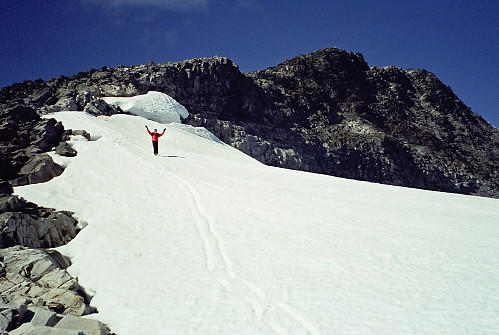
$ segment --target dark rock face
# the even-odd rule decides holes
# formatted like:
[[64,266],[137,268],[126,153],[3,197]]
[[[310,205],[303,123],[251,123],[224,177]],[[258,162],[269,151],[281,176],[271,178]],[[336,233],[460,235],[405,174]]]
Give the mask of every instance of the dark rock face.
[[46,154],[38,154],[31,156],[18,173],[21,176],[17,179],[13,180],[12,185],[14,186],[32,184],[40,183],[48,181],[55,177],[60,175],[63,171],[62,167],[53,162],[52,158]]
[[63,170],[59,165],[55,164],[50,156],[45,153],[61,142],[64,131],[62,124],[53,119],[42,119],[34,109],[21,104],[16,104],[0,109],[0,132],[3,136],[0,136],[0,248],[4,248],[19,245],[34,248],[45,248],[62,246],[75,237],[79,230],[77,223],[70,212],[59,212],[52,209],[40,207],[14,195],[12,186],[16,186],[44,182],[49,180],[61,174]]
[[[309,167],[310,171],[369,181],[441,191],[499,197],[498,157],[499,131],[474,113],[457,98],[449,87],[445,86],[432,74],[424,70],[403,70],[392,67],[384,68],[368,67],[361,56],[336,49],[326,49],[307,55],[297,57],[273,68],[251,74],[261,87],[266,87],[280,109],[291,115],[298,113],[302,118],[294,118],[294,131],[308,141],[315,143],[315,164]],[[298,149],[298,157],[306,157],[310,151]]]
[[66,157],[73,157],[77,155],[77,154],[76,150],[73,149],[71,145],[66,142],[61,142],[55,149],[55,153]]
[[[426,70],[369,67],[361,55],[334,48],[330,48],[293,58],[274,67],[248,74],[241,73],[236,65],[226,58],[219,57],[194,59],[176,63],[154,64],[93,70],[70,77],[61,77],[45,82],[40,80],[13,85],[0,90],[0,104],[9,109],[21,103],[43,113],[65,109],[85,110],[90,113],[108,115],[122,112],[115,107],[107,105],[100,97],[107,96],[132,96],[153,90],[163,92],[173,97],[190,111],[190,117],[183,122],[193,125],[206,127],[223,141],[267,164],[282,167],[388,184],[475,195],[499,197],[499,131],[465,106],[450,89]],[[12,134],[11,125],[1,125],[0,138]],[[0,166],[13,170],[8,160],[0,154]]]
[[52,209],[40,207],[14,195],[0,194],[0,248],[4,248],[19,245],[34,248],[54,248],[64,245],[73,239],[81,229],[77,227],[77,222],[72,216],[73,213],[65,211],[56,211]]
[[42,153],[49,151],[60,143],[64,129],[61,123],[53,119],[42,119],[33,108],[18,104],[16,105],[0,109],[0,180],[8,181],[15,186],[47,181],[54,177],[62,173],[62,168],[58,165],[54,163],[50,156]]
[[[12,194],[14,186],[24,185],[45,182],[63,173],[62,167],[56,164],[46,152],[51,150],[55,147],[63,154],[70,156],[77,153],[65,142],[61,142],[64,136],[69,137],[73,131],[64,131],[62,124],[53,119],[41,118],[33,108],[19,103],[0,109],[0,244],[0,248],[4,248],[19,245],[34,248],[51,248],[64,245],[74,238],[79,231],[76,220],[72,217],[72,213],[40,207]],[[84,131],[73,132],[90,138],[89,134]]]

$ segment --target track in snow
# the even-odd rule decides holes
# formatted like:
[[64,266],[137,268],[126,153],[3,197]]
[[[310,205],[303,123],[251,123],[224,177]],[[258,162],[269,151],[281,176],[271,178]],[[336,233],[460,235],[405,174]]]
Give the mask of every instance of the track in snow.
[[[272,301],[267,298],[267,294],[253,283],[245,280],[236,275],[233,264],[229,256],[222,239],[215,229],[215,224],[206,211],[198,194],[193,186],[187,180],[168,171],[160,164],[153,164],[149,162],[143,162],[151,168],[157,170],[158,174],[171,180],[184,192],[189,204],[199,237],[202,243],[207,271],[212,273],[225,292],[238,297],[247,303],[256,317],[261,323],[265,324],[277,334],[282,335],[287,335],[291,329],[303,328],[304,334],[321,335],[320,331],[306,317],[295,310],[289,304],[278,301]],[[113,143],[126,155],[133,159],[138,160],[137,156],[130,152],[123,144],[125,140],[121,134],[115,132],[116,138]]]
[[268,300],[265,292],[252,283],[238,277],[234,271],[233,266],[220,235],[216,232],[214,223],[203,207],[199,197],[191,184],[183,178],[170,174],[165,173],[162,169],[160,174],[173,180],[182,188],[188,197],[196,225],[205,253],[207,270],[215,274],[217,280],[224,288],[226,292],[233,294],[239,297],[249,304],[253,312],[257,317],[259,321],[267,324],[275,333],[284,335],[288,333],[288,328],[291,322],[298,323],[306,332],[306,334],[317,335],[322,333],[302,315],[287,304],[282,302],[275,302]]
[[[80,155],[74,160],[61,158],[60,163],[70,164],[64,175],[49,183],[18,188],[22,197],[46,206],[72,210],[91,225],[64,249],[74,261],[71,272],[80,278],[83,285],[96,292],[94,300],[101,312],[97,316],[123,334],[177,333],[192,334],[298,334],[402,334],[444,333],[469,334],[495,333],[497,329],[496,269],[497,201],[384,186],[263,167],[236,152],[193,136],[190,127],[171,125],[169,138],[160,144],[160,150],[187,157],[183,159],[153,157],[148,137],[139,119],[126,116],[91,119],[80,113],[61,115],[69,128],[81,128],[102,136],[96,143],[73,142]],[[129,295],[145,297],[129,306]]]

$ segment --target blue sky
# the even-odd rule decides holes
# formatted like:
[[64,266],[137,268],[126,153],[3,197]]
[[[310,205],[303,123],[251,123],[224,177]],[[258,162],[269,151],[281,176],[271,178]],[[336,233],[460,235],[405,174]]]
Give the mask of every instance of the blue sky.
[[175,0],[1,0],[0,5],[0,87],[27,80],[48,79],[106,66],[145,64],[151,61],[158,63],[218,55],[228,57],[245,72],[263,69],[298,55],[334,46],[350,51],[362,53],[370,66],[392,65],[403,68],[424,68],[436,74],[443,82],[451,87],[461,100],[495,126],[499,127],[498,81],[499,1],[448,0],[346,1]]

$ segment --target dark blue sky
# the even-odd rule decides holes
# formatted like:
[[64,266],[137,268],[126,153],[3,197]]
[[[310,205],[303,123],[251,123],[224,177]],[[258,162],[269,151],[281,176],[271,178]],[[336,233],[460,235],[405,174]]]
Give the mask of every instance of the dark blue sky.
[[346,1],[179,0],[3,0],[0,3],[0,88],[23,80],[48,79],[104,66],[145,64],[151,61],[158,63],[218,55],[229,57],[245,72],[263,69],[298,55],[334,46],[350,51],[362,53],[370,66],[392,65],[403,68],[424,68],[436,74],[443,82],[451,87],[461,100],[495,126],[499,127],[498,98],[498,59],[499,1],[427,0]]

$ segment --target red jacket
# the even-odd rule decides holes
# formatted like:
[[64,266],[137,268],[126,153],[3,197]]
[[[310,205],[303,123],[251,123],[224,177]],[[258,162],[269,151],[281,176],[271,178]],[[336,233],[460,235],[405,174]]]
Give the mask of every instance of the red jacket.
[[152,136],[152,141],[154,142],[158,142],[159,137],[163,136],[165,132],[164,130],[163,133],[160,134],[156,132],[156,133],[149,131],[149,129],[147,129],[148,133]]

